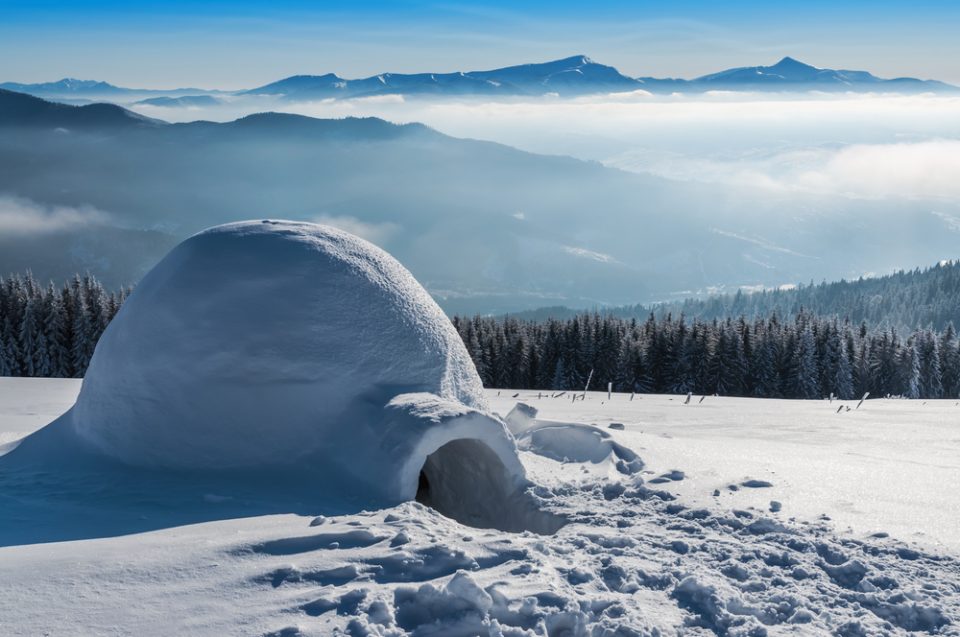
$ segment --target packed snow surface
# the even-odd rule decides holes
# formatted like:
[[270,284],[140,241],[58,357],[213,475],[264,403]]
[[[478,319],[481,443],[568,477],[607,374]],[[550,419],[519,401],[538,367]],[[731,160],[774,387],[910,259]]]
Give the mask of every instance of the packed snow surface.
[[[59,524],[81,529],[85,519],[100,515],[100,538],[41,545],[8,532],[17,522],[0,516],[0,631],[5,635],[468,635],[496,636],[833,635],[960,635],[960,548],[956,528],[960,407],[953,401],[874,400],[841,415],[828,402],[713,398],[684,406],[684,397],[587,393],[584,400],[546,393],[486,390],[488,402],[512,429],[536,496],[570,521],[551,536],[466,527],[417,502],[351,513],[252,514],[222,492],[193,491],[195,505],[206,509],[208,522],[190,525],[156,524],[154,532],[121,535],[122,522],[92,502],[79,509],[62,502]],[[0,431],[23,432],[57,416],[69,403],[68,382],[0,380]],[[429,402],[417,401],[419,411],[432,409]]]

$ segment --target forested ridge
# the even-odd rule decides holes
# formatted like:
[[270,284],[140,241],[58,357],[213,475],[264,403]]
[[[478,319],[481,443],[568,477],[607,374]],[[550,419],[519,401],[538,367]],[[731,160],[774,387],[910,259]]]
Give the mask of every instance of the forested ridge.
[[895,327],[901,330],[930,327],[943,331],[949,323],[960,324],[960,261],[947,261],[928,268],[901,271],[885,276],[798,286],[792,289],[772,290],[716,296],[701,300],[687,300],[658,307],[658,315],[682,313],[688,317],[708,319],[744,316],[748,318],[766,317],[775,312],[782,316],[793,316],[802,309],[821,317],[834,316],[856,323],[865,322],[876,327]]
[[[485,386],[551,390],[582,389],[590,376],[594,388],[605,388],[610,382],[617,391],[797,398],[814,399],[834,395],[845,400],[869,392],[875,396],[897,395],[912,398],[960,397],[960,351],[956,332],[950,320],[939,330],[931,326],[903,331],[880,319],[875,327],[869,321],[818,315],[805,309],[787,315],[774,308],[767,316],[705,319],[678,314],[650,314],[643,320],[589,312],[562,319],[524,320],[513,317],[454,317],[452,321],[474,361]],[[0,376],[82,377],[100,336],[125,299],[129,290],[107,291],[93,276],[77,276],[62,286],[39,284],[31,275],[0,278]],[[960,284],[960,270],[953,263],[938,272],[943,294],[955,293],[948,283]],[[900,292],[891,279],[881,285],[896,299],[918,301],[922,286],[912,286],[913,292]],[[929,308],[941,305],[935,295],[927,298]],[[908,311],[891,305],[891,313]]]
[[[902,331],[928,327],[943,331],[949,324],[960,325],[960,261],[946,261],[928,268],[900,271],[884,276],[815,284],[803,284],[789,288],[715,295],[705,299],[692,298],[659,304],[626,306],[602,309],[601,313],[629,319],[634,318],[644,320],[651,312],[658,317],[685,315],[688,319],[698,318],[708,320],[742,316],[748,319],[765,318],[775,313],[782,317],[794,316],[802,310],[820,317],[835,317],[857,323],[866,322],[874,328],[894,327]],[[546,308],[517,314],[522,319],[570,318],[579,312],[566,308]]]

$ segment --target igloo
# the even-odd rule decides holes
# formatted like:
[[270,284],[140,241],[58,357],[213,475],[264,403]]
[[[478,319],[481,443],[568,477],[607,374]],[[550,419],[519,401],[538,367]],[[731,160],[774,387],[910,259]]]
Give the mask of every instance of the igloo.
[[254,221],[219,226],[190,237],[170,252],[138,285],[99,341],[74,408],[58,424],[75,438],[76,444],[124,465],[162,471],[261,475],[274,470],[307,476],[319,495],[372,503],[394,503],[415,498],[464,523],[507,530],[551,531],[556,519],[533,508],[513,438],[500,419],[487,412],[480,379],[453,325],[410,273],[386,252],[351,234],[325,226],[283,221]]

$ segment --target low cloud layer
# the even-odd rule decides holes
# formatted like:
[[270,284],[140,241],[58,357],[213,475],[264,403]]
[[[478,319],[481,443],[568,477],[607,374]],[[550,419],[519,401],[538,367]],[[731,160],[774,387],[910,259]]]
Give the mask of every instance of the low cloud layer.
[[793,148],[780,152],[746,154],[728,159],[678,154],[628,153],[611,160],[609,164],[628,170],[687,181],[699,181],[745,187],[803,192],[865,199],[892,198],[931,200],[960,200],[960,140],[937,139],[928,141],[873,144],[858,143],[845,146],[825,145],[821,147]]
[[944,199],[960,199],[960,140],[938,140],[927,142],[871,145],[861,144],[843,148],[831,154],[820,167],[797,174],[795,184],[799,187],[821,192],[845,193],[862,197],[897,197]]
[[364,222],[354,217],[322,214],[314,217],[310,220],[315,223],[331,226],[358,236],[382,247],[399,231],[400,226],[391,222]]
[[501,101],[407,98],[398,95],[361,99],[290,103],[268,97],[235,98],[221,108],[200,113],[165,109],[173,119],[230,119],[251,111],[280,110],[318,117],[375,116],[398,122],[422,122],[450,135],[499,142],[534,152],[566,155],[598,161],[627,170],[683,180],[863,198],[957,199],[960,195],[960,97],[921,95],[787,95],[714,92],[702,95],[659,96],[638,92],[565,99],[542,98]]
[[108,218],[106,214],[92,207],[47,206],[25,199],[0,194],[0,236],[7,237],[34,236],[75,229],[90,225],[105,223]]

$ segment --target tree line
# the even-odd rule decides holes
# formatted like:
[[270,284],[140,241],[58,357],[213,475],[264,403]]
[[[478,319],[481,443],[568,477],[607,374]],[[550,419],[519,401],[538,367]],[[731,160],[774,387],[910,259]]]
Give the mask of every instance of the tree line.
[[867,324],[816,316],[803,310],[787,321],[775,313],[766,318],[709,320],[651,315],[644,321],[597,314],[581,314],[564,320],[525,321],[514,318],[454,317],[454,322],[486,387],[551,390],[582,390],[590,377],[593,388],[605,389],[610,382],[616,391],[684,394],[688,393],[754,397],[817,399],[832,395],[848,400],[868,392],[875,396],[901,396],[911,398],[960,397],[960,351],[956,332],[950,323],[942,332],[926,329],[901,334],[894,328],[870,330]]
[[[870,328],[867,323],[820,316],[803,309],[787,319],[775,310],[767,317],[710,319],[651,314],[644,320],[591,313],[536,321],[507,317],[453,317],[452,321],[473,360],[485,386],[559,391],[582,389],[590,377],[594,388],[605,388],[610,382],[616,391],[815,399],[832,395],[846,400],[866,393],[921,398],[960,398],[960,341],[951,322],[939,331],[931,327],[904,332],[892,327]],[[92,276],[76,276],[63,286],[41,285],[30,275],[0,278],[0,376],[83,377],[98,339],[129,293],[129,289],[108,291]]]

